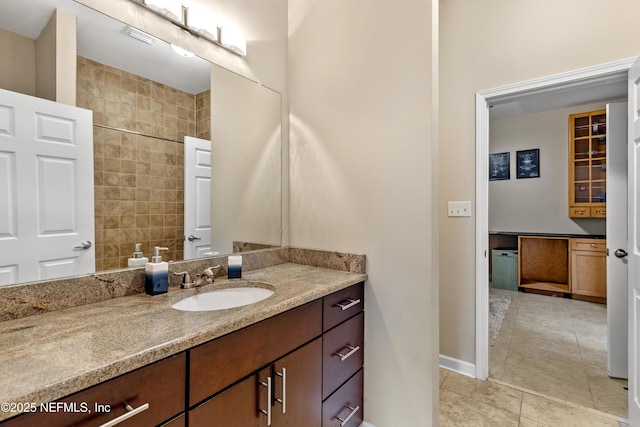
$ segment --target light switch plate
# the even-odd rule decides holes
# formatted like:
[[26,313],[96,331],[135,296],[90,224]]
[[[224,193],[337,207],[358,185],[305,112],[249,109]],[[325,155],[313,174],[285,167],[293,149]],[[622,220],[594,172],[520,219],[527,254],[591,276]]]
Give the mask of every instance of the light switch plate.
[[471,201],[448,201],[448,217],[471,217]]

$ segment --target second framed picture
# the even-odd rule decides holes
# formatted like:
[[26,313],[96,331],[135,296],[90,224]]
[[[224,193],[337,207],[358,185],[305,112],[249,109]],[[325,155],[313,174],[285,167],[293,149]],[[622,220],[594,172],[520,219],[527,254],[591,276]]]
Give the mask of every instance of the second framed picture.
[[529,150],[516,151],[516,179],[529,178],[535,178],[540,177],[540,172],[539,149],[533,149]]

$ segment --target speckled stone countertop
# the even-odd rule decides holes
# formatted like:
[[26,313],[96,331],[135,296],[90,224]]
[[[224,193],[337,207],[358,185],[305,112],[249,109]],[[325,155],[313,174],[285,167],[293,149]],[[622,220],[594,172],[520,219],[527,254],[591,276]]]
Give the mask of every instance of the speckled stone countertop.
[[[143,293],[7,321],[0,322],[0,395],[3,402],[33,402],[37,404],[55,400],[190,348],[365,280],[367,275],[298,264],[286,263],[242,273],[244,278],[235,280],[217,279],[215,283],[198,289],[181,290],[171,287],[168,294],[151,297]],[[276,291],[270,298],[247,306],[217,311],[199,312],[187,312],[171,309],[172,304],[185,297],[207,290],[244,285],[248,281],[264,282],[263,286]],[[0,412],[0,420],[16,415]]]

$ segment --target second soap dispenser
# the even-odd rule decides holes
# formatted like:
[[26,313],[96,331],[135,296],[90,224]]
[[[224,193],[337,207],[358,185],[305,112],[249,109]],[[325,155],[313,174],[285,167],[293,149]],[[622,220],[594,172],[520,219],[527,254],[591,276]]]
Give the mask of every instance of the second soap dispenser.
[[165,247],[154,246],[154,255],[152,258],[152,262],[147,263],[145,266],[145,292],[149,295],[155,295],[167,293],[168,289],[168,276],[169,270],[167,262],[163,262],[159,252],[162,250],[169,250]]
[[128,267],[143,267],[149,262],[148,258],[144,256],[143,252],[141,250],[141,244],[136,242],[135,246],[135,250],[132,257],[128,259]]

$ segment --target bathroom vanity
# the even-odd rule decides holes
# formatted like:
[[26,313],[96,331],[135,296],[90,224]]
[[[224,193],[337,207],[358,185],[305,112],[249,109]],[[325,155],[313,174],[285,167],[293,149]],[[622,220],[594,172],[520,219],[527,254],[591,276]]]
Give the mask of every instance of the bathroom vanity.
[[[217,280],[213,285],[193,290],[170,290],[167,296],[136,295],[0,323],[0,341],[15,339],[22,333],[36,348],[30,350],[27,344],[0,347],[0,359],[16,378],[2,382],[10,389],[2,398],[34,406],[20,412],[32,412],[3,421],[2,426],[57,425],[99,426],[116,419],[123,420],[117,425],[214,426],[248,425],[358,426],[362,420],[364,304],[364,274],[287,263],[247,272],[245,279],[266,283],[275,291],[272,296],[257,303],[232,309],[204,312],[186,312],[172,309],[171,304],[184,297],[218,287],[239,286],[232,280]],[[20,371],[20,366],[31,366],[31,372]],[[16,414],[4,412],[3,418]],[[37,358],[41,365],[32,365]]]

